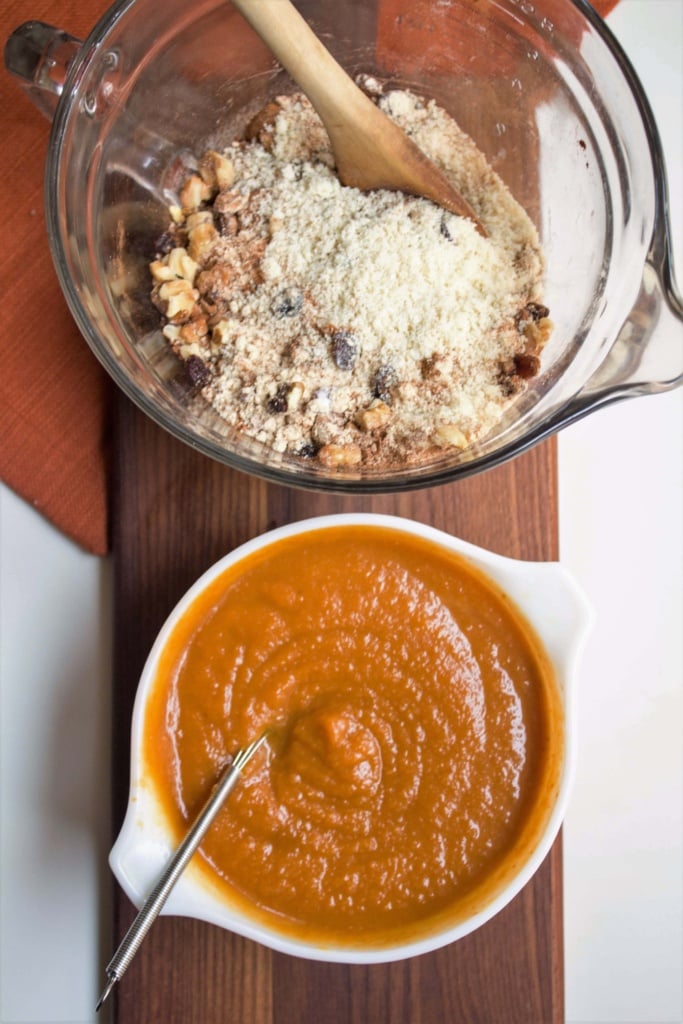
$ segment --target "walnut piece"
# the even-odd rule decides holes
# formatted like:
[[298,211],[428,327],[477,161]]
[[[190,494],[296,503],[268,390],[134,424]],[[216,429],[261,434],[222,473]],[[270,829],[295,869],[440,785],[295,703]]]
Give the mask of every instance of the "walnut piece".
[[188,252],[191,258],[196,261],[200,261],[208,252],[218,238],[218,233],[212,223],[206,222],[202,222],[189,232]]
[[387,424],[391,417],[391,409],[386,403],[379,399],[374,399],[368,407],[359,411],[355,418],[356,424],[364,431],[368,432],[379,429]]
[[331,443],[322,446],[318,451],[318,458],[322,465],[328,468],[339,468],[347,466],[354,466],[360,464],[362,459],[362,455],[360,447],[354,444],[340,445]]
[[266,151],[271,151],[273,146],[274,124],[276,118],[282,109],[279,103],[275,101],[272,101],[267,104],[254,116],[246,127],[245,137],[249,142],[257,138]]
[[197,263],[192,259],[185,248],[178,247],[171,250],[166,259],[167,265],[176,277],[181,278],[193,284],[199,268]]
[[204,153],[199,162],[198,171],[204,182],[215,191],[221,190],[232,185],[235,177],[235,169],[231,160],[214,150],[209,150]]
[[165,305],[165,315],[171,322],[182,323],[188,321],[194,309],[198,293],[192,287],[189,281],[182,279],[178,279],[162,284],[159,290],[159,297]]
[[286,398],[287,410],[289,412],[295,412],[299,407],[304,394],[305,389],[303,383],[296,381],[290,387]]
[[199,175],[191,175],[185,182],[180,193],[180,204],[183,214],[188,215],[198,210],[202,203],[209,200],[212,196],[211,188],[206,183]]
[[531,345],[539,350],[543,348],[548,340],[553,330],[553,323],[549,318],[544,317],[527,325],[524,330],[524,335]]
[[185,344],[200,344],[205,341],[208,333],[208,326],[206,317],[199,316],[186,323],[180,328],[179,336]]
[[469,443],[467,438],[460,428],[454,424],[442,424],[435,429],[434,434],[434,439],[437,444],[444,447],[455,447],[461,449],[467,448]]
[[177,276],[174,271],[168,265],[167,257],[166,259],[158,260],[152,262],[149,267],[151,274],[155,281],[162,282],[171,281]]

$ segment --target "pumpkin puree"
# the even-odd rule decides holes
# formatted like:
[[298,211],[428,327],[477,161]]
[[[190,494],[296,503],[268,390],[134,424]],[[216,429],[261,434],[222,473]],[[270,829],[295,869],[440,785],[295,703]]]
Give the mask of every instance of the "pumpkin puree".
[[467,561],[428,541],[383,527],[345,525],[286,538],[240,561],[208,586],[190,605],[164,648],[145,722],[144,765],[178,839],[199,809],[228,758],[267,728],[273,730],[221,811],[200,849],[205,879],[242,910],[291,936],[348,947],[387,945],[418,937],[482,909],[505,885],[542,834],[557,790],[563,752],[563,710],[550,664],[531,627],[499,588]]

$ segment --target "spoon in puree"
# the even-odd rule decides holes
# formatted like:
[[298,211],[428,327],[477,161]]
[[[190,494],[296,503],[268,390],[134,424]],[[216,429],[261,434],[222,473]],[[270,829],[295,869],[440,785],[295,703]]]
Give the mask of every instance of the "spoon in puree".
[[363,190],[390,189],[426,198],[450,212],[472,220],[479,233],[486,237],[487,233],[471,207],[440,171],[398,126],[373,103],[352,80],[323,45],[289,0],[232,0],[233,5],[249,23],[304,92],[322,120],[331,141],[338,175],[342,184]]
[[260,737],[238,752],[225,769],[191,827],[169,861],[153,889],[143,904],[106,968],[106,984],[95,1008],[98,1012],[132,961],[155,919],[159,914],[178,879],[186,867],[205,835],[225,800],[237,782],[242,770],[269,735],[267,730]]

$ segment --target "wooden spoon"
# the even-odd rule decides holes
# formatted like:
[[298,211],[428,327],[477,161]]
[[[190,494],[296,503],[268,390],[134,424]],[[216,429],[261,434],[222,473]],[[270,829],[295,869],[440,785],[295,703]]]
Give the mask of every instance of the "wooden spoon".
[[323,121],[331,142],[339,178],[342,183],[366,191],[383,188],[425,197],[449,211],[472,220],[481,234],[486,236],[487,232],[468,203],[451,185],[442,173],[395,123],[387,116],[360,90],[323,45],[289,0],[232,0],[233,7],[237,8],[304,92]]

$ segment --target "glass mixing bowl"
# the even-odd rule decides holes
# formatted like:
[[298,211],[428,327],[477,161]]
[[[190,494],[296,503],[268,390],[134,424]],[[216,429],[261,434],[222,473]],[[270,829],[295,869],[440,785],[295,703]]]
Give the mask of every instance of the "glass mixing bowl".
[[435,98],[473,138],[538,225],[547,263],[544,299],[556,327],[543,355],[541,372],[493,434],[464,452],[450,451],[426,464],[386,470],[327,470],[308,461],[277,453],[231,430],[189,386],[161,333],[160,315],[150,300],[149,262],[181,184],[207,146],[219,148],[240,133],[249,114],[294,85],[228,0],[122,0],[111,7],[83,43],[42,23],[29,22],[9,37],[5,63],[53,122],[46,171],[46,205],[50,245],[60,282],[79,329],[115,381],[145,412],[174,435],[217,460],[282,483],[312,488],[356,492],[408,489],[432,485],[485,469],[513,456],[590,411],[615,399],[667,390],[683,379],[683,307],[673,279],[666,180],[660,143],[650,108],[634,71],[602,20],[581,0],[302,0],[296,5],[341,64],[353,75],[362,72]]

